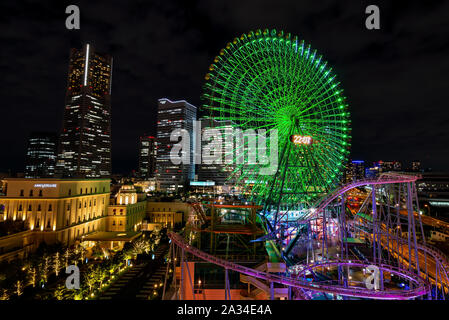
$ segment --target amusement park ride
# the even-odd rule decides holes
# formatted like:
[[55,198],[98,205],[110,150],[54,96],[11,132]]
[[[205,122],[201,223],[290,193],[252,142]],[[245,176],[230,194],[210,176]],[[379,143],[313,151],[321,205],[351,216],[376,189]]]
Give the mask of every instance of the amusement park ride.
[[[279,164],[274,175],[259,175],[260,164],[232,163],[233,172],[238,183],[247,189],[245,203],[219,203],[213,200],[207,203],[192,203],[192,214],[182,234],[170,233],[171,247],[167,273],[175,271],[170,289],[167,279],[164,288],[164,299],[343,299],[444,299],[449,293],[448,262],[444,254],[426,244],[415,184],[418,176],[395,173],[383,173],[378,178],[358,181],[341,186],[343,168],[347,162],[351,137],[350,118],[344,95],[332,71],[318,54],[296,37],[273,30],[258,30],[236,38],[226,46],[214,60],[206,77],[203,108],[209,111],[214,119],[231,121],[237,128],[276,130],[278,135]],[[347,200],[354,191],[364,193],[361,204],[355,207],[349,206]],[[243,144],[241,151],[247,159],[247,149]]]

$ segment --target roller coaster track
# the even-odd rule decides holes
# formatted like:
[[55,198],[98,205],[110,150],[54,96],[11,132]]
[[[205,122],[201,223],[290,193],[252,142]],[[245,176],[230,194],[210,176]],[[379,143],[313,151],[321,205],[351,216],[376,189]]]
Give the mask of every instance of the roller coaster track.
[[[391,266],[383,265],[379,266],[381,270],[397,274],[407,279],[416,284],[416,288],[408,290],[393,290],[377,291],[359,287],[347,287],[336,285],[318,284],[288,276],[284,276],[270,273],[250,268],[222,259],[216,257],[198,249],[188,244],[181,235],[174,233],[169,233],[169,238],[180,248],[188,252],[196,257],[208,262],[236,272],[270,282],[312,291],[341,295],[349,297],[389,300],[406,300],[416,298],[424,295],[428,293],[430,289],[423,279],[412,274],[408,274],[403,271]],[[335,261],[329,261],[323,264],[331,264],[364,267],[369,265],[361,261],[351,261],[337,260]]]
[[[410,271],[386,264],[375,264],[383,271],[390,272],[408,280],[414,284],[413,288],[406,290],[386,290],[378,291],[360,287],[343,286],[332,280],[332,284],[324,283],[313,283],[309,281],[298,279],[307,271],[313,271],[314,269],[332,266],[350,266],[364,268],[369,266],[368,262],[352,260],[332,260],[308,265],[298,274],[294,276],[287,276],[270,273],[242,266],[223,259],[218,258],[194,247],[188,244],[181,235],[174,233],[169,233],[170,238],[178,247],[203,260],[222,267],[228,270],[232,270],[241,274],[267,281],[269,283],[277,283],[288,286],[301,291],[308,291],[340,295],[348,297],[393,300],[406,300],[424,296],[430,292],[430,284],[418,275]],[[363,186],[408,183],[413,183],[420,178],[417,176],[389,173],[381,175],[378,179],[368,179],[354,182],[343,186],[322,199],[318,203],[312,207],[307,216],[297,220],[298,224],[306,223],[311,220],[318,217],[329,204],[336,199],[352,189]],[[432,256],[443,268],[444,273],[448,280],[447,273],[449,263],[444,254],[438,250],[425,245],[417,244],[418,249]],[[195,212],[199,213],[200,208],[196,208]],[[379,233],[384,233],[387,231],[383,230]],[[411,251],[414,247],[409,248]]]
[[367,179],[349,183],[337,189],[330,194],[323,198],[315,205],[311,208],[309,215],[298,220],[298,223],[305,223],[310,220],[317,216],[333,201],[338,197],[344,194],[350,190],[359,187],[371,185],[398,184],[396,183],[409,183],[414,182],[419,179],[419,176],[405,175],[387,173],[382,175],[376,179]]

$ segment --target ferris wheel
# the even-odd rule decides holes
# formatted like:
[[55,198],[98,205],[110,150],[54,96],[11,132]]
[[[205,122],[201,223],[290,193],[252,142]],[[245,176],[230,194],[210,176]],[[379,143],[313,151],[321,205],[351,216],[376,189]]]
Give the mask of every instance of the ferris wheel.
[[[232,169],[232,176],[254,202],[274,207],[295,206],[306,208],[312,203],[339,183],[348,157],[351,138],[350,115],[343,91],[332,70],[317,52],[296,37],[281,31],[264,29],[250,32],[242,35],[226,45],[215,58],[206,75],[203,96],[203,110],[208,111],[211,118],[226,123],[243,130],[266,130],[266,151],[277,141],[277,155],[278,165],[272,174],[260,174],[261,164],[242,161],[236,155],[228,166]],[[249,158],[250,139],[243,139],[243,144],[235,146],[235,150],[240,149],[244,159]]]

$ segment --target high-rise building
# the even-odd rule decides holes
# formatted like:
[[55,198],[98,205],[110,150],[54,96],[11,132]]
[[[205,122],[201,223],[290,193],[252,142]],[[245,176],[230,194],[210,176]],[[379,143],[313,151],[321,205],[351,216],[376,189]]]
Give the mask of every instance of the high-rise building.
[[145,136],[140,136],[139,145],[139,176],[146,179],[153,178],[156,167],[156,146],[155,137],[151,136]]
[[347,169],[346,174],[346,182],[351,182],[359,180],[362,180],[365,176],[365,165],[363,160],[354,160],[349,163],[348,171]]
[[63,124],[60,140],[56,172],[64,177],[77,177],[88,178],[109,177],[111,173],[111,89],[113,60],[109,55],[97,53],[92,46],[86,44],[82,50],[72,49],[70,55],[67,86]]
[[57,149],[57,137],[56,133],[46,132],[32,132],[29,137],[26,155],[25,176],[27,178],[45,178],[52,177],[55,172],[56,157]]
[[213,140],[207,143],[212,150],[220,150],[222,154],[219,160],[217,159],[208,159],[214,163],[207,163],[207,159],[203,156],[202,159],[202,163],[198,165],[198,172],[196,177],[199,182],[213,182],[213,186],[221,186],[234,183],[234,179],[231,175],[235,167],[231,162],[226,164],[226,156],[228,151],[234,152],[234,147],[232,143],[231,150],[226,150],[225,140],[227,134],[234,140],[232,122],[228,121],[219,121],[212,119],[200,119],[202,132],[208,129],[215,129],[219,131],[221,139],[221,141]]
[[418,160],[414,160],[416,161],[412,161],[411,166],[411,170],[415,172],[417,172],[421,171],[421,162]]
[[[157,135],[156,177],[160,185],[161,190],[168,191],[177,191],[188,185],[190,181],[194,179],[195,171],[195,166],[193,162],[194,158],[193,152],[194,148],[193,143],[193,121],[196,120],[197,108],[184,100],[174,101],[164,98],[158,100]],[[170,153],[172,146],[178,142],[169,141],[172,131],[177,129],[183,129],[187,131],[192,143],[189,144],[190,150],[190,159],[189,163],[174,164],[170,157]]]
[[395,171],[401,171],[402,169],[402,163],[399,161],[385,161],[379,160],[376,164],[375,162],[375,166],[378,166],[381,170],[382,172]]

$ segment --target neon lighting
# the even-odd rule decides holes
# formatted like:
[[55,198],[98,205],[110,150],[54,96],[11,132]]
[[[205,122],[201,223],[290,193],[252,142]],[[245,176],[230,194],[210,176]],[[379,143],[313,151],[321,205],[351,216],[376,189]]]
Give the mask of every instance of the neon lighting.
[[[291,42],[288,35],[274,30],[264,32],[253,32],[237,38],[220,51],[219,61],[212,64],[214,70],[208,70],[202,96],[203,102],[202,109],[217,121],[229,121],[231,126],[243,130],[267,130],[266,146],[271,145],[268,132],[277,130],[279,169],[277,175],[264,175],[258,174],[261,164],[250,164],[240,159],[248,159],[251,140],[245,138],[241,145],[236,147],[225,169],[230,173],[230,179],[235,180],[243,193],[251,194],[249,200],[259,203],[270,197],[270,193],[281,197],[280,204],[302,204],[307,207],[320,198],[327,191],[332,190],[339,184],[343,171],[343,165],[348,159],[351,136],[350,130],[350,113],[339,108],[347,105],[339,83],[332,70],[318,53],[295,36]],[[305,145],[313,144],[313,148],[291,148],[290,135],[299,133],[303,138],[298,138],[297,143]],[[285,183],[272,183],[282,176]],[[285,148],[285,158],[281,154]],[[255,181],[251,185],[246,181]]]
[[192,186],[214,186],[215,184],[215,182],[213,181],[191,181],[190,184]]

